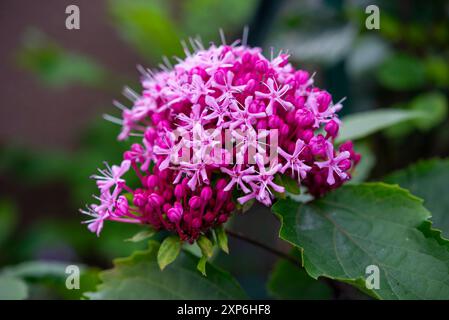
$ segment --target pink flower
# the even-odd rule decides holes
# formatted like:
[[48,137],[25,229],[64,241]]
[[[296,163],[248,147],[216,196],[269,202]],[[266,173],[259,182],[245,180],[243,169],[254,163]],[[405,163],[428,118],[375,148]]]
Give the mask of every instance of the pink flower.
[[279,154],[286,160],[286,162],[279,172],[284,173],[287,169],[291,169],[292,173],[292,177],[296,173],[298,181],[299,183],[301,178],[306,178],[307,172],[311,170],[311,166],[309,166],[304,163],[306,161],[300,159],[301,154],[306,146],[306,145],[300,138],[296,142],[294,151],[291,155],[286,152],[279,147],[278,150]]
[[256,92],[256,96],[259,97],[269,99],[269,103],[266,110],[267,115],[273,115],[273,106],[275,102],[279,103],[285,110],[290,110],[293,108],[293,104],[281,98],[287,93],[290,88],[289,85],[285,85],[280,88],[276,82],[272,78],[268,78],[266,85],[264,82],[264,84],[268,89],[269,93],[261,92]]
[[[130,136],[141,137],[125,154],[121,165],[108,167],[95,176],[100,195],[94,198],[100,203],[90,205],[83,213],[89,215],[88,229],[99,234],[105,221],[146,224],[155,228],[177,233],[182,240],[193,242],[202,234],[226,222],[236,208],[236,200],[242,204],[254,199],[269,207],[275,198],[275,194],[285,192],[284,187],[274,182],[276,175],[289,174],[312,195],[317,197],[340,185],[350,178],[350,171],[360,160],[351,143],[343,143],[337,153],[332,143],[338,134],[340,123],[337,113],[342,107],[341,103],[333,104],[331,95],[326,91],[313,86],[313,79],[308,72],[295,69],[288,61],[289,56],[282,52],[268,60],[260,49],[237,44],[205,47],[199,40],[191,40],[191,50],[184,45],[185,59],[177,58],[173,66],[168,62],[158,71],[140,69],[142,76],[142,89],[139,94],[127,88],[124,93],[132,101],[132,106],[126,107],[116,102],[117,107],[122,110],[122,120],[106,115],[107,119],[123,127],[118,139],[123,140]],[[138,179],[129,184],[123,176],[131,169]],[[264,164],[266,158],[271,162]]]
[[350,157],[350,152],[346,151],[341,152],[338,156],[334,156],[334,148],[332,144],[328,141],[327,146],[326,153],[328,160],[324,161],[316,161],[315,164],[321,169],[327,168],[328,172],[327,183],[332,186],[335,182],[334,172],[338,176],[343,180],[345,180],[348,178],[348,174],[343,170],[347,169],[347,161]]
[[121,178],[125,173],[129,170],[131,162],[128,160],[123,160],[120,166],[113,165],[112,168],[106,163],[107,169],[105,170],[97,169],[102,175],[94,175],[91,177],[97,180],[97,185],[102,193],[110,190],[111,187],[115,186],[116,189],[121,188],[121,184],[125,182],[125,180]]

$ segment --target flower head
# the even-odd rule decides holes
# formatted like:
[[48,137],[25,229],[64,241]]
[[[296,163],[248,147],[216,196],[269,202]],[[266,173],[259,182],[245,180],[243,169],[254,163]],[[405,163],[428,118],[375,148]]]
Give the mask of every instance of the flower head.
[[[308,72],[294,69],[288,61],[288,55],[282,53],[267,60],[260,48],[251,48],[237,42],[232,45],[212,45],[206,49],[195,39],[192,52],[185,47],[187,58],[178,60],[173,67],[165,67],[159,71],[144,71],[142,81],[143,90],[140,95],[128,89],[125,93],[134,102],[130,108],[118,105],[122,111],[122,120],[109,116],[107,118],[123,126],[118,139],[141,137],[141,141],[133,143],[119,166],[108,167],[95,176],[100,193],[99,204],[91,205],[83,212],[93,218],[88,221],[90,230],[99,234],[106,220],[130,223],[149,224],[155,228],[176,232],[182,240],[193,242],[203,233],[225,222],[236,208],[236,202],[241,204],[254,199],[270,207],[276,194],[285,192],[285,188],[275,182],[276,175],[288,174],[311,194],[317,197],[337,187],[350,178],[350,171],[360,158],[349,142],[342,144],[338,151],[333,143],[340,125],[337,113],[342,107],[341,103],[334,104],[328,92],[313,86],[313,81]],[[124,179],[124,174],[132,168],[140,183],[136,185]]]

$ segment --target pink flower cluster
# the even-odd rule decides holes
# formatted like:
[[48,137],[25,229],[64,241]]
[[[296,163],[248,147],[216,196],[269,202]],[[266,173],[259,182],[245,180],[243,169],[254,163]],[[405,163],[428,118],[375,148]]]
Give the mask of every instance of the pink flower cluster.
[[[99,205],[90,205],[84,212],[93,218],[88,221],[90,230],[99,234],[104,220],[148,224],[157,229],[166,229],[178,233],[181,239],[192,242],[202,233],[225,222],[236,207],[236,202],[243,204],[253,198],[270,207],[274,198],[274,192],[283,193],[285,188],[275,182],[276,175],[289,175],[314,196],[319,196],[350,179],[350,171],[360,159],[349,141],[335,148],[333,141],[338,133],[340,122],[336,114],[343,106],[339,103],[333,104],[330,93],[313,86],[313,78],[305,71],[294,69],[288,61],[288,55],[282,53],[270,59],[264,58],[260,48],[251,48],[237,43],[204,49],[201,43],[192,41],[193,53],[185,49],[187,57],[173,66],[163,66],[159,72],[144,71],[142,81],[143,90],[140,96],[128,89],[128,96],[134,101],[131,109],[118,105],[122,110],[120,141],[134,135],[141,138],[141,142],[133,144],[120,165],[100,171],[100,175],[94,177],[100,190]],[[140,180],[140,186],[129,186],[123,176],[131,168]],[[224,148],[223,141],[232,147]],[[194,150],[186,154],[185,150]]]

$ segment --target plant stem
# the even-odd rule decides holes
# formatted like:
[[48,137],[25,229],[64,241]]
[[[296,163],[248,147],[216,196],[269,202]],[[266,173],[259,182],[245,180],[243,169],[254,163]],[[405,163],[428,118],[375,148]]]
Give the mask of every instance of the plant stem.
[[242,240],[253,245],[265,250],[271,253],[280,257],[280,258],[288,260],[288,261],[297,266],[300,267],[299,262],[294,258],[286,253],[266,245],[254,239],[250,238],[243,234],[226,229],[226,233],[231,236],[237,239]]

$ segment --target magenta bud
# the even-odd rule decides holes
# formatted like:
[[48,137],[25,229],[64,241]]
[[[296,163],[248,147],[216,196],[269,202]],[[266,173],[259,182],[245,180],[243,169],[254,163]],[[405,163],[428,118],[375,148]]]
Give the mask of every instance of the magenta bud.
[[221,214],[218,218],[218,222],[221,223],[223,223],[227,221],[228,217],[226,214]]
[[201,219],[199,218],[194,218],[192,222],[192,227],[195,229],[199,229],[201,227],[202,223]]
[[255,68],[257,72],[262,73],[266,73],[266,72],[268,69],[268,63],[264,60],[260,60],[255,64]]
[[340,145],[339,150],[340,152],[347,151],[349,151],[352,155],[353,151],[353,145],[352,141],[348,140],[350,141],[347,141]]
[[170,188],[163,191],[163,197],[166,201],[170,201],[173,195],[173,189]]
[[300,109],[302,110],[298,110],[295,117],[300,127],[309,127],[313,125],[315,121],[315,117],[314,116],[311,112]]
[[325,125],[324,129],[331,137],[335,138],[337,135],[339,130],[339,126],[338,123],[333,120],[331,120]]
[[326,91],[322,91],[318,96],[317,98],[318,108],[319,111],[322,112],[326,111],[330,104],[332,100],[332,96],[327,92]]
[[146,184],[148,188],[155,188],[158,184],[158,177],[154,175],[151,175],[147,177],[147,179]]
[[309,73],[305,71],[301,70],[298,70],[295,74],[295,80],[299,83],[297,84],[302,85],[306,84],[309,79]]
[[280,128],[280,134],[284,136],[287,136],[289,132],[289,126],[287,124],[283,123]]
[[224,191],[221,189],[219,189],[217,193],[217,201],[222,202],[223,202],[227,201],[229,193],[229,192]]
[[152,205],[154,207],[160,207],[163,203],[164,202],[162,197],[159,195],[155,193],[152,193],[148,198],[148,203]]
[[183,215],[183,219],[186,223],[190,223],[191,219],[191,215],[187,213]]
[[165,203],[162,208],[163,210],[163,212],[168,213],[168,212],[172,207],[169,203]]
[[305,143],[309,143],[310,141],[314,136],[313,130],[307,129],[302,131],[300,137]]
[[235,209],[235,204],[233,202],[229,202],[226,206],[226,211],[231,212]]
[[176,223],[180,221],[182,216],[182,207],[181,210],[175,205],[176,206],[168,210],[167,215],[168,218],[171,222]]
[[341,161],[340,161],[338,165],[339,168],[344,171],[349,170],[351,166],[351,161],[349,159],[345,159]]
[[207,223],[208,223],[212,222],[215,218],[214,214],[210,212],[209,212],[205,214],[203,218]]
[[183,198],[185,195],[185,189],[183,185],[182,184],[178,184],[178,186],[177,184],[174,190],[174,193],[176,198],[179,199]]
[[123,215],[127,214],[129,206],[128,205],[128,201],[125,196],[121,195],[123,196],[119,196],[116,202],[116,214]]
[[133,161],[135,157],[133,153],[134,152],[129,151],[125,151],[123,155],[124,160],[129,160]]
[[201,203],[201,198],[197,196],[193,196],[189,201],[189,205],[192,209],[196,210],[197,209],[201,206],[202,202]]
[[139,193],[135,193],[133,197],[133,204],[137,206],[138,207],[144,207],[147,201],[147,198],[143,195],[145,194]]
[[245,52],[242,57],[242,62],[245,64],[249,63],[251,60],[252,56],[249,52]]
[[200,197],[204,201],[202,202],[207,202],[212,198],[213,192],[210,186],[206,186],[202,189]]
[[226,179],[222,178],[218,180],[216,184],[216,189],[219,190],[223,190],[226,186],[228,183],[228,181]]
[[144,137],[146,140],[152,144],[157,137],[157,135],[156,131],[153,127],[149,127],[145,132]]

